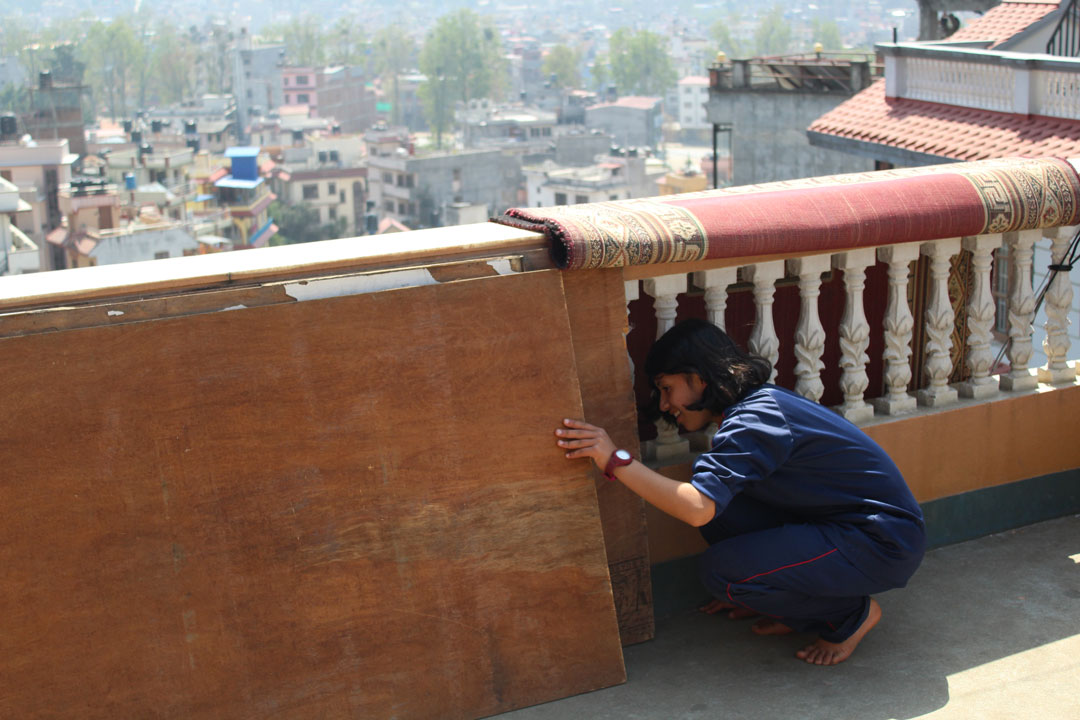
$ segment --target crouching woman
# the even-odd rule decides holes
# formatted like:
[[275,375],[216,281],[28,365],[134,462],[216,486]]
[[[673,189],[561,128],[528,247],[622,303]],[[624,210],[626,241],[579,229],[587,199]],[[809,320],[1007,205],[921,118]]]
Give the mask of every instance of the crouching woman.
[[678,482],[656,473],[615,446],[604,429],[570,418],[555,433],[568,459],[591,458],[610,479],[617,479],[657,508],[700,529],[709,546],[701,561],[701,580],[714,599],[704,609],[708,612],[728,611],[731,617],[761,616],[752,627],[760,636],[798,632],[817,633],[817,640],[796,653],[797,658],[818,665],[834,665],[846,659],[881,618],[881,608],[871,595],[906,585],[924,554],[925,530],[921,511],[894,463],[872,439],[835,412],[767,382],[772,370],[768,360],[745,353],[722,331],[706,321],[691,320],[676,325],[653,344],[645,365],[657,411],[689,432],[719,423],[710,450],[696,458],[690,483]]

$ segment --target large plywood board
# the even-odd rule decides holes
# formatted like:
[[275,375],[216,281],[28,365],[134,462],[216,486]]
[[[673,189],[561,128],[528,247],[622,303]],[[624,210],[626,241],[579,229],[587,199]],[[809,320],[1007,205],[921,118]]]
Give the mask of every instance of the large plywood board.
[[[566,273],[563,279],[586,420],[605,428],[615,443],[640,458],[633,378],[625,341],[628,323],[623,276],[620,268]],[[597,492],[621,638],[625,646],[654,638],[654,622],[648,541],[644,502],[621,483],[608,481],[596,471]]]
[[560,276],[543,272],[122,325],[0,339],[6,387],[0,422],[0,567],[0,717],[351,718],[477,717],[621,682],[625,678],[593,482],[584,461],[567,462],[552,440],[558,419],[582,412]]

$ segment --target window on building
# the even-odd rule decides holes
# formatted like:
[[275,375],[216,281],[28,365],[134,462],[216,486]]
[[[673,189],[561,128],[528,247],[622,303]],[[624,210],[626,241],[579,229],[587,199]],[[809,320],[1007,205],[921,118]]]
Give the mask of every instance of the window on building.
[[283,80],[283,82],[284,86],[288,86],[290,78],[287,76],[285,76]]
[[553,130],[549,127],[545,127],[544,129],[543,127],[543,136],[551,136]]
[[416,202],[408,202],[408,213],[411,217],[416,215]]
[[337,209],[334,207],[330,207],[328,210],[328,216],[330,221],[333,221],[337,219]]
[[415,175],[410,173],[405,175],[406,181],[406,188],[413,188],[415,181]]
[[398,213],[401,215],[406,215],[408,210],[407,203],[403,201],[399,201],[398,206]]
[[394,180],[393,173],[385,171],[382,174],[382,180],[384,184],[388,184],[392,185]]
[[575,204],[589,203],[589,199],[587,195],[583,195],[577,194],[579,195],[575,195]]
[[166,259],[170,257],[169,251],[160,251],[154,253],[154,259]]
[[386,199],[383,204],[384,210],[388,212],[394,212],[395,208],[395,202],[391,199]]
[[346,202],[346,192],[344,189],[339,192],[339,200],[342,204]]
[[8,170],[0,170],[0,177],[12,183],[12,171]]
[[304,200],[309,200],[318,199],[319,195],[318,186],[317,184],[305,184],[302,188],[302,196]]
[[309,84],[308,76],[304,75],[300,75],[296,77],[296,84],[305,86]]
[[336,194],[337,190],[336,186],[336,182],[332,181],[328,183],[328,195],[332,195]]
[[555,193],[555,205],[564,205],[568,204],[567,199],[567,195],[564,193]]
[[288,104],[292,104],[291,94],[287,93],[285,95],[285,103]]
[[399,187],[405,187],[405,174],[400,174],[396,176],[396,185]]
[[297,95],[297,104],[305,104],[309,103],[309,95],[305,93],[301,93]]
[[616,195],[610,195],[609,198],[609,200],[614,201],[618,200],[620,196]]

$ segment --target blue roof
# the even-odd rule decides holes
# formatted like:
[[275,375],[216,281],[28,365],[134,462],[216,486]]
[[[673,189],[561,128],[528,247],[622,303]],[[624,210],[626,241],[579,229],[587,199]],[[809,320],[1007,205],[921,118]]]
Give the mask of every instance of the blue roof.
[[251,189],[256,187],[265,180],[261,177],[254,180],[249,180],[236,178],[232,175],[227,175],[215,182],[215,187],[223,187],[245,189]]
[[256,146],[234,146],[226,149],[225,156],[229,158],[240,157],[255,157],[259,154],[260,148]]

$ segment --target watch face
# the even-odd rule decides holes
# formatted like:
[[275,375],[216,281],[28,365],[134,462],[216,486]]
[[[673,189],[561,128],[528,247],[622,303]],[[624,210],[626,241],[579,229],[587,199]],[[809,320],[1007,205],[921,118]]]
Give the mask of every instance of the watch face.
[[615,454],[618,460],[623,461],[627,461],[632,460],[632,456],[627,450],[618,449]]

